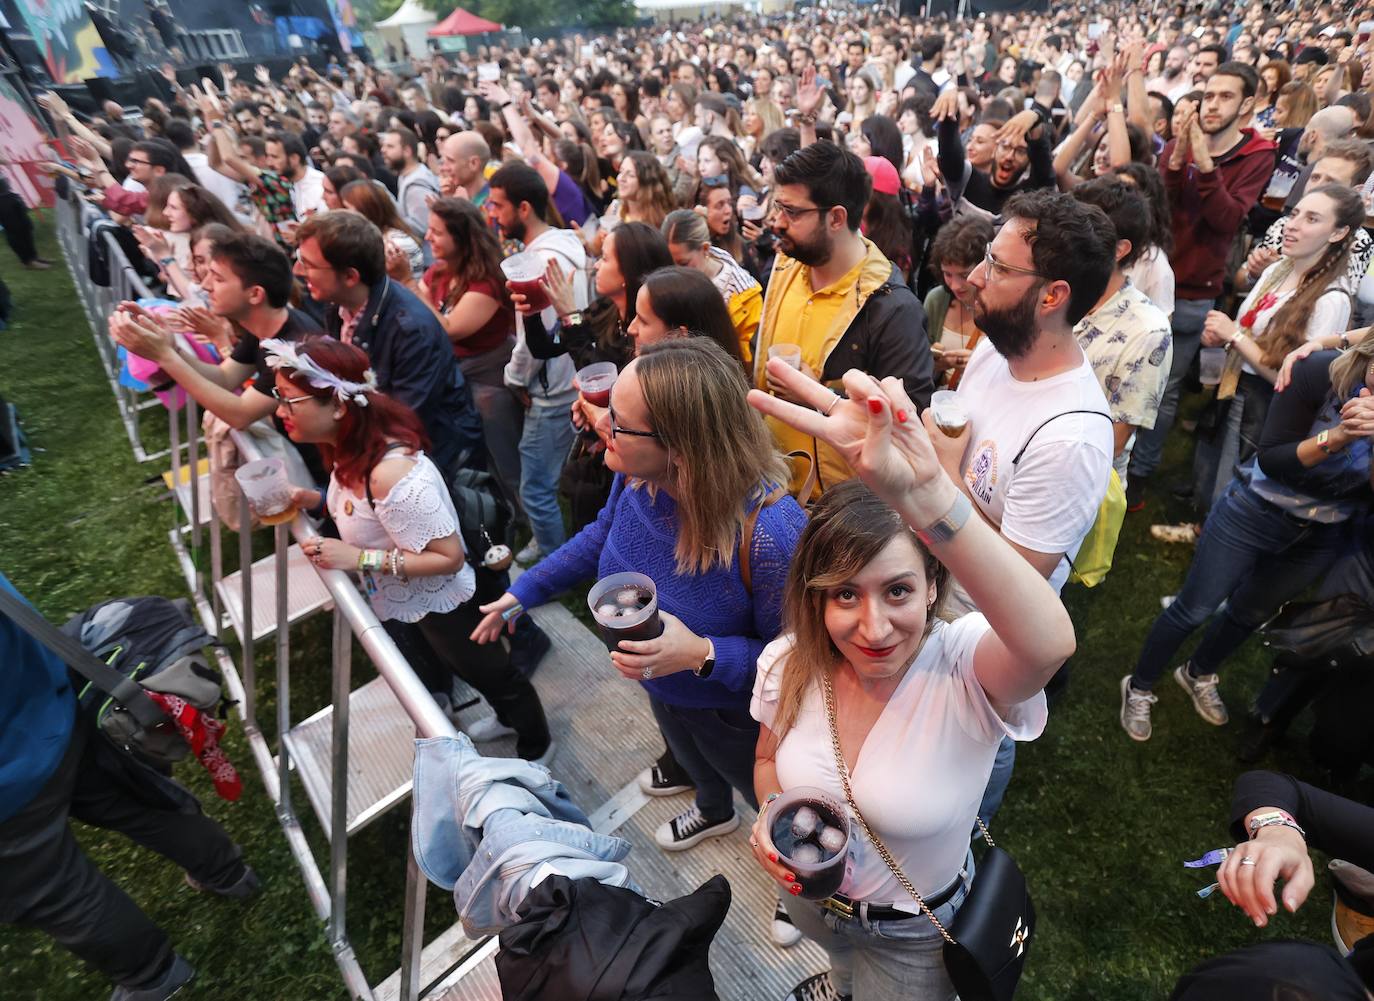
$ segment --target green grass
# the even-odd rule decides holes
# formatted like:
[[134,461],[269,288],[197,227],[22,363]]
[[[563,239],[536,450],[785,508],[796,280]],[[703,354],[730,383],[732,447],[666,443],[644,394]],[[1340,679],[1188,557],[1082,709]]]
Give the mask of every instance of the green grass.
[[[1204,725],[1172,682],[1161,685],[1154,740],[1141,746],[1126,739],[1117,722],[1119,679],[1129,668],[1163,595],[1178,589],[1192,549],[1155,544],[1147,525],[1161,514],[1182,515],[1154,497],[1148,514],[1129,517],[1114,570],[1103,587],[1065,592],[1080,639],[1068,693],[1053,709],[1045,737],[1021,748],[1016,777],[993,832],[1027,870],[1041,921],[1020,998],[1030,1001],[1144,1000],[1164,997],[1177,977],[1199,959],[1267,937],[1293,936],[1326,941],[1329,894],[1323,881],[1298,916],[1281,916],[1263,933],[1222,900],[1201,901],[1193,894],[1209,877],[1180,863],[1227,842],[1226,821],[1244,707],[1262,683],[1268,660],[1253,642],[1227,665],[1222,688],[1236,720],[1226,729]],[[84,318],[65,270],[34,274],[10,265],[5,268],[18,308],[15,323],[0,335],[0,392],[16,404],[36,450],[33,467],[0,478],[0,568],[51,618],[59,621],[93,603],[118,594],[185,594],[166,536],[172,517],[155,464],[135,465]],[[245,778],[245,795],[236,805],[219,801],[194,763],[178,772],[241,845],[266,882],[264,895],[245,905],[201,897],[185,887],[176,868],[116,835],[75,825],[84,848],[172,937],[201,973],[188,999],[311,1001],[346,997],[321,926],[316,922],[243,740],[235,732],[228,747]],[[400,910],[407,842],[406,811],[395,811],[355,837],[350,846],[349,933],[373,983],[388,975],[399,962]],[[78,1001],[106,996],[107,985],[38,933],[0,927],[0,998]],[[321,617],[292,632],[293,710],[297,720],[328,700],[328,623]],[[1296,738],[1267,764],[1321,781]],[[452,921],[451,898],[432,889],[426,916],[431,934]],[[320,860],[328,858],[302,793],[296,799]],[[1175,472],[1186,464],[1188,441],[1180,435],[1167,456]],[[260,683],[259,719],[270,725],[272,685]],[[40,225],[42,253],[57,259],[50,221]],[[261,651],[260,676],[270,680],[269,651]],[[362,679],[366,659],[355,656],[355,684]]]

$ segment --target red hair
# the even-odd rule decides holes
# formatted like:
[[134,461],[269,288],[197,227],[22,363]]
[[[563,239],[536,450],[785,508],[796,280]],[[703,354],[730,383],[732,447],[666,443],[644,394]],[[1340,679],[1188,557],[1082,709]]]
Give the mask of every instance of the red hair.
[[[366,407],[352,400],[344,405],[344,412],[338,423],[338,436],[335,445],[319,444],[321,455],[341,485],[359,492],[364,490],[364,479],[380,461],[392,443],[401,443],[414,450],[429,449],[429,443],[421,421],[411,408],[380,392],[369,392]],[[324,370],[352,382],[362,383],[370,364],[367,354],[357,347],[329,337],[317,336],[306,339],[297,349]],[[313,386],[304,374],[295,369],[281,368],[277,370],[300,390],[317,399],[339,400],[332,388]]]

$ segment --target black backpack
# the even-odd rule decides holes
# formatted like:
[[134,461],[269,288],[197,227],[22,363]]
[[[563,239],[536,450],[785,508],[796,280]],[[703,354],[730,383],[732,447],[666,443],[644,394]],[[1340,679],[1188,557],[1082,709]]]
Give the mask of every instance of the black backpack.
[[0,396],[0,473],[14,468],[28,465],[30,461],[30,452],[27,440],[18,422],[17,412],[12,404]]

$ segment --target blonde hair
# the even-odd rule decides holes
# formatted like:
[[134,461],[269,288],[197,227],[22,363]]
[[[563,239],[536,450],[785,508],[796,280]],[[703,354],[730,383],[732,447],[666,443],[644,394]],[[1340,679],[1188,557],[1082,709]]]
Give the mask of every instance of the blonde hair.
[[759,139],[784,126],[784,117],[780,108],[767,94],[750,98],[744,105],[746,112],[751,110],[760,118],[763,127]]
[[1347,350],[1330,364],[1329,373],[1333,390],[1339,399],[1343,400],[1349,397],[1364,380],[1369,367],[1374,361],[1374,336],[1367,335],[1359,344]]
[[684,574],[732,566],[748,510],[775,486],[788,483],[788,470],[760,414],[747,404],[748,383],[739,363],[708,337],[666,340],[643,348],[634,365],[653,428],[672,458],[670,474],[680,522],[675,554],[678,572]]
[[926,550],[910,527],[864,483],[853,478],[827,490],[810,510],[810,518],[794,552],[784,595],[784,623],[795,638],[781,680],[778,710],[771,731],[779,741],[795,722],[806,693],[839,667],[840,655],[824,622],[828,590],[854,577],[896,537],[908,538],[924,566],[927,585],[934,584],[937,596],[927,613],[926,634],[933,627],[947,581],[947,570]]

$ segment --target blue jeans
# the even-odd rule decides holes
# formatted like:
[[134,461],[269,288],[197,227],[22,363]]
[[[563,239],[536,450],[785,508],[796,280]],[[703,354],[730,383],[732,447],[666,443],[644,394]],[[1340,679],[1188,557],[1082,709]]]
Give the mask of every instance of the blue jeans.
[[1239,479],[1234,479],[1208,516],[1186,579],[1174,602],[1158,617],[1147,636],[1131,681],[1136,690],[1150,690],[1186,638],[1226,601],[1228,607],[1212,621],[1191,658],[1194,676],[1209,674],[1284,603],[1297,595],[1328,569],[1347,548],[1348,523],[1325,524],[1297,518],[1264,500]]
[[538,545],[544,554],[552,553],[567,540],[561,509],[558,502],[558,488],[561,471],[570,451],[575,435],[567,404],[547,406],[533,405],[526,411],[519,449],[521,461],[520,498]]
[[[898,920],[868,921],[857,915],[848,919],[821,907],[818,903],[783,894],[783,902],[797,929],[824,948],[830,961],[830,982],[840,995],[851,995],[858,1001],[955,1001],[956,995],[943,961],[944,940],[924,912]],[[974,876],[974,860],[971,851],[965,858],[966,878],[950,900],[932,912],[947,929],[966,898]]]
[[737,709],[698,708],[668,705],[650,696],[651,708],[668,747],[695,787],[697,808],[708,820],[722,820],[734,815],[733,790],[738,790],[750,806],[758,807],[753,785],[755,753],[760,726],[752,717],[746,704]]
[[[993,818],[1000,807],[1013,774],[1016,755],[1016,742],[1009,736],[1004,736],[999,745],[994,764],[979,807],[978,815],[986,825],[991,826]],[[981,838],[981,833],[975,828],[972,836]]]
[[1164,444],[1176,416],[1182,384],[1199,350],[1201,334],[1207,312],[1213,308],[1214,300],[1195,300],[1177,299],[1172,319],[1173,339],[1173,352],[1171,366],[1153,429],[1138,431],[1129,466],[1129,477],[1134,480],[1144,480],[1153,475],[1161,460]]

